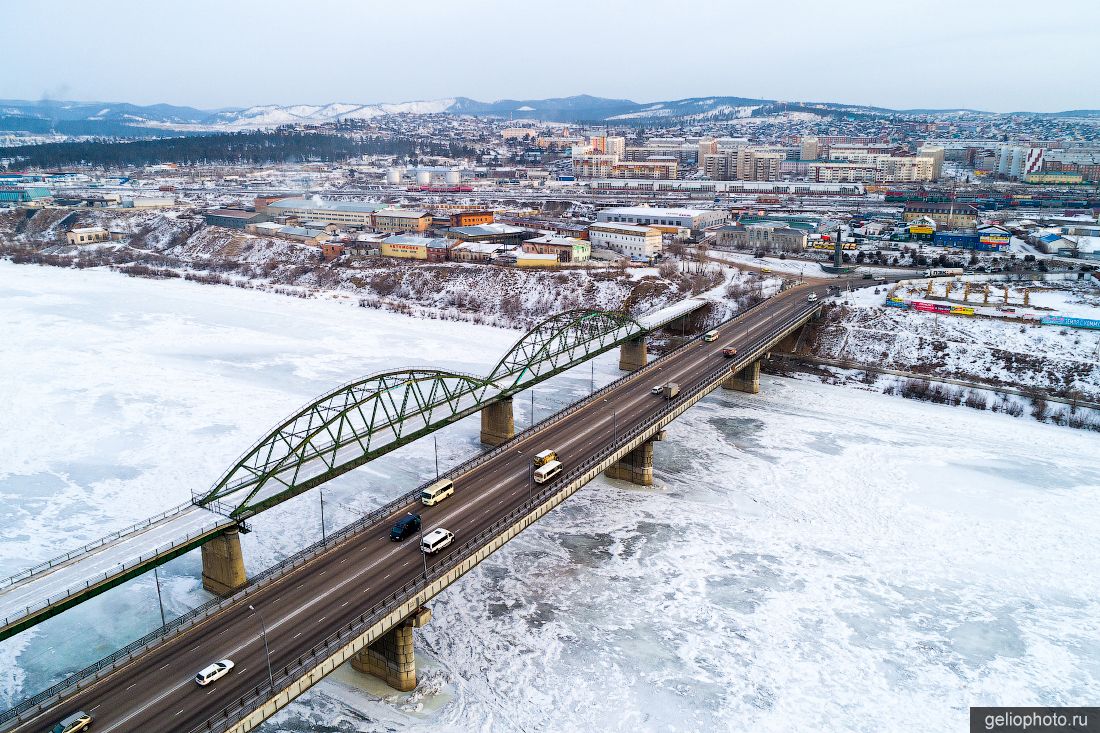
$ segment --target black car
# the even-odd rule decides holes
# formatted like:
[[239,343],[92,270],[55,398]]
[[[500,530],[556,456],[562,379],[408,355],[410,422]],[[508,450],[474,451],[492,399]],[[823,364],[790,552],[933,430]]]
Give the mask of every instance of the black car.
[[401,541],[417,533],[421,526],[421,518],[419,515],[410,513],[398,521],[391,530],[390,537],[392,541]]

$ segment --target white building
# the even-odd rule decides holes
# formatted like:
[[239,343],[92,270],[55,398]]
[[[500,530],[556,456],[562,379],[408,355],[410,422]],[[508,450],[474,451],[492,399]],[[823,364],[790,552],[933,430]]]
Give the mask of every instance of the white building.
[[594,250],[598,248],[614,250],[634,259],[650,259],[662,251],[662,234],[660,230],[652,227],[615,223],[596,223],[589,228],[589,240]]
[[726,223],[729,219],[729,212],[725,210],[707,210],[703,209],[647,207],[619,207],[604,209],[597,213],[597,222],[602,223],[621,223],[683,229],[701,229]]

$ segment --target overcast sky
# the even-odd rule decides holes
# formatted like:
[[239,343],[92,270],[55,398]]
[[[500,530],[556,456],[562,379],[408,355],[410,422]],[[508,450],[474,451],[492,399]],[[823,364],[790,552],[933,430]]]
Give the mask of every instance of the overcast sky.
[[696,96],[728,95],[798,101],[831,101],[896,107],[970,107],[998,111],[1100,108],[1100,0],[835,0],[808,2],[784,0],[374,0],[262,0],[54,0],[50,2],[5,2],[0,10],[0,35],[7,71],[0,79],[0,98],[93,100],[144,104],[161,102],[209,108],[263,104],[403,101],[465,96],[485,101],[590,94],[645,102]]

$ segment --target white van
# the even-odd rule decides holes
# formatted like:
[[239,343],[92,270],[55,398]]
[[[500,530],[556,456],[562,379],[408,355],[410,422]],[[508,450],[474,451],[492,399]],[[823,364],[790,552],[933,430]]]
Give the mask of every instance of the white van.
[[548,482],[562,472],[564,466],[560,461],[554,460],[545,464],[533,472],[533,477],[535,482],[540,484]]
[[421,545],[421,550],[427,554],[433,554],[453,543],[454,536],[451,532],[443,528],[437,528],[424,535]]
[[431,506],[454,494],[454,484],[452,480],[448,479],[444,479],[435,482],[424,489],[421,494],[422,505]]

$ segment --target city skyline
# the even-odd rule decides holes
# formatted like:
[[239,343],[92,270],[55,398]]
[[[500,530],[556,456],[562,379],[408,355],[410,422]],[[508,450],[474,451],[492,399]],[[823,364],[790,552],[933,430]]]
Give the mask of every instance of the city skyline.
[[298,4],[245,2],[222,7],[210,2],[148,5],[122,0],[103,7],[63,2],[64,23],[34,7],[10,7],[0,39],[12,55],[30,60],[21,76],[5,79],[0,98],[53,99],[183,105],[206,109],[274,104],[377,103],[468,97],[482,101],[563,97],[584,94],[643,103],[713,95],[876,106],[897,109],[975,109],[993,112],[1052,112],[1100,106],[1093,91],[1081,81],[1100,71],[1100,50],[1089,36],[1100,16],[1097,6],[1073,0],[1057,0],[1040,16],[1023,3],[929,3],[918,18],[899,9],[853,0],[832,4],[826,14],[808,5],[778,7],[689,1],[670,11],[664,4],[610,0],[595,7],[569,0],[538,16],[492,0],[470,8],[441,3],[349,5],[331,0],[311,5],[308,13]]

